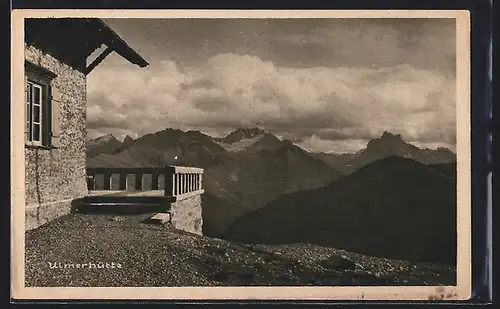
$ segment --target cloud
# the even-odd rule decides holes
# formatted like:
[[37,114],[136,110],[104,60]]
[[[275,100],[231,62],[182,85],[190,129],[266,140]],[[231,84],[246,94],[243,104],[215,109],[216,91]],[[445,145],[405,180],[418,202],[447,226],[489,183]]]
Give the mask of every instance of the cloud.
[[[321,66],[332,68],[342,66],[361,68],[388,67],[406,63],[416,68],[443,71],[454,75],[455,67],[456,28],[454,19],[413,18],[409,19],[397,18],[347,18],[281,19],[217,19],[180,19],[107,19],[106,21],[140,53],[153,62],[168,59],[174,61],[180,66],[198,66],[214,56],[230,52],[242,55],[252,55],[281,67],[307,68]],[[101,66],[105,66],[110,63],[108,59]]]
[[419,69],[409,64],[397,65],[379,68],[339,67],[326,67],[294,68],[277,65],[271,61],[265,61],[256,56],[222,53],[210,58],[201,65],[180,68],[174,61],[160,61],[143,70],[124,62],[120,67],[118,74],[116,69],[101,69],[98,74],[89,76],[89,106],[88,111],[89,129],[99,131],[111,127],[139,134],[156,131],[167,127],[186,129],[198,129],[205,132],[211,132],[246,126],[259,126],[286,136],[295,137],[298,142],[321,151],[333,150],[343,152],[358,148],[368,139],[379,136],[385,130],[402,135],[406,140],[425,143],[455,144],[455,78],[438,70]]

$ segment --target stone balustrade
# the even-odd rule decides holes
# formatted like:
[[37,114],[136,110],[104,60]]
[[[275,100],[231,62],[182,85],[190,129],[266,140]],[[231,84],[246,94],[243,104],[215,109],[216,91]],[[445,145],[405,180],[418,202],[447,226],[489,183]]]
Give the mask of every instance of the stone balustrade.
[[153,190],[164,190],[165,196],[176,197],[191,194],[198,193],[203,190],[202,185],[203,169],[193,167],[171,166],[165,167],[134,167],[112,168],[87,168],[87,186],[89,191],[98,190],[138,191]]

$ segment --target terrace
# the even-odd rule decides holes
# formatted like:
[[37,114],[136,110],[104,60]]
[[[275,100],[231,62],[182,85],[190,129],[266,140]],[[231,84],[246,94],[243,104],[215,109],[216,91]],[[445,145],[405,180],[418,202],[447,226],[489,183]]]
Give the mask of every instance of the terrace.
[[89,195],[77,201],[77,208],[79,212],[106,213],[123,213],[127,214],[136,213],[157,213],[150,219],[169,222],[180,229],[201,234],[201,194],[205,193],[202,186],[203,174],[203,169],[193,167],[173,166],[165,167],[125,167],[103,168],[87,168],[87,184]]

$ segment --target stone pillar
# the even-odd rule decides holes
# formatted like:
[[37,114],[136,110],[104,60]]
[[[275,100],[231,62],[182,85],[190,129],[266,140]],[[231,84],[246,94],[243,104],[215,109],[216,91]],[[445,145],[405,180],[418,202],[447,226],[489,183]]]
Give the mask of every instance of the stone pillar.
[[111,180],[111,173],[107,172],[106,171],[103,175],[103,190],[110,190]]
[[157,172],[153,172],[152,175],[152,185],[151,189],[154,190],[158,190],[158,183],[159,173]]
[[142,173],[135,173],[135,190],[142,190]]
[[119,176],[119,189],[122,190],[127,190],[127,173],[120,173]]
[[164,194],[166,196],[172,196],[174,195],[175,181],[175,171],[171,167],[167,167],[165,168],[164,177],[164,181],[165,185]]

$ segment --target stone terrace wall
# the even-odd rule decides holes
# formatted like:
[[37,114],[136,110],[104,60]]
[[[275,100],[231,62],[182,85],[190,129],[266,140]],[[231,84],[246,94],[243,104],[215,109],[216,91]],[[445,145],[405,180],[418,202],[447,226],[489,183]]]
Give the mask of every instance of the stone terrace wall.
[[59,88],[61,93],[60,114],[60,136],[58,147],[53,149],[25,148],[25,170],[26,216],[26,229],[34,228],[54,218],[69,212],[72,199],[84,196],[88,193],[86,183],[86,157],[85,150],[86,128],[86,78],[84,74],[33,47],[25,44],[25,59],[46,69],[58,75],[52,82],[52,86]]
[[169,211],[172,215],[171,221],[173,226],[178,229],[197,234],[202,236],[202,206],[201,193],[172,203],[170,205],[170,211]]

